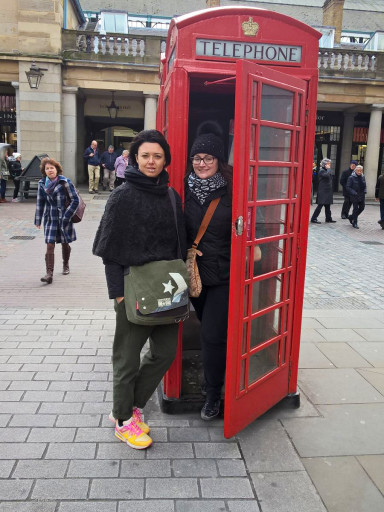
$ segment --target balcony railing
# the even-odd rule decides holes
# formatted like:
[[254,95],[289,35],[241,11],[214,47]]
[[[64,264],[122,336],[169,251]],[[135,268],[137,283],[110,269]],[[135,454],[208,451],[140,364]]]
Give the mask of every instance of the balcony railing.
[[354,77],[373,78],[384,78],[384,52],[338,49],[332,49],[322,48],[319,50],[318,65],[320,76]]
[[134,62],[138,64],[159,64],[161,52],[165,51],[165,41],[163,36],[151,35],[142,36],[140,35],[114,34],[102,34],[94,32],[75,30],[63,30],[63,49],[64,57],[71,60],[88,60],[125,62],[130,63]]
[[[112,61],[129,63],[158,65],[160,60],[160,54],[165,51],[165,41],[163,35],[104,34],[96,32],[73,30],[63,30],[63,47],[64,55],[67,59],[80,60]],[[318,65],[320,77],[351,78],[384,79],[384,52],[320,48],[318,59]]]

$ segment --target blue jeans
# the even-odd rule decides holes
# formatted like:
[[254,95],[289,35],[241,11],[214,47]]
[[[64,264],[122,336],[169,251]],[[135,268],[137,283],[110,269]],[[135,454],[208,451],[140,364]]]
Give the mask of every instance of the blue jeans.
[[6,188],[7,181],[3,179],[1,179],[0,189],[0,193],[1,199],[3,199],[5,198]]
[[381,221],[384,221],[384,199],[380,199],[380,211]]

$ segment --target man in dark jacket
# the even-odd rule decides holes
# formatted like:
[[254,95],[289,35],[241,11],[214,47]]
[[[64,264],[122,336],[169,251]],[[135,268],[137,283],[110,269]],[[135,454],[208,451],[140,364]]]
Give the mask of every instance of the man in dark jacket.
[[381,219],[377,222],[381,225],[382,229],[384,229],[384,170],[383,170],[377,181],[375,191],[375,199],[376,201],[380,201],[380,215]]
[[97,141],[93,140],[91,143],[90,147],[86,148],[83,156],[86,160],[88,165],[89,187],[89,194],[98,194],[98,188],[100,176],[100,156],[99,151],[97,148]]
[[356,160],[352,160],[348,169],[342,172],[340,180],[340,184],[342,185],[343,190],[344,202],[342,207],[341,216],[342,219],[347,219],[349,215],[349,211],[352,204],[350,200],[350,196],[346,189],[347,182],[352,173],[355,169],[358,163]]
[[114,189],[115,175],[115,170],[114,165],[118,155],[114,151],[114,146],[111,145],[107,148],[109,149],[103,153],[100,160],[101,166],[104,170],[103,183],[103,190],[107,190],[107,186],[109,186],[109,191],[112,191]]
[[353,206],[353,210],[351,216],[350,214],[348,218],[350,222],[354,228],[359,229],[357,222],[357,218],[362,212],[365,208],[365,204],[366,184],[365,178],[363,174],[363,167],[359,164],[352,173],[350,177],[348,178],[346,187],[348,194],[349,192],[351,202]]

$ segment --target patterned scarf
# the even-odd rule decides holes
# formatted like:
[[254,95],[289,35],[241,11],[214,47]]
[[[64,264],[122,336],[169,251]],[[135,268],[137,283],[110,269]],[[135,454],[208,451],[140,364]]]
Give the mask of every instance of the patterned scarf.
[[50,180],[47,176],[45,182],[45,190],[47,194],[51,194],[57,184],[58,180],[58,175],[54,180]]
[[207,198],[212,192],[221,188],[227,185],[227,182],[223,176],[220,172],[216,172],[212,177],[205,179],[200,179],[193,170],[188,177],[188,186],[191,191],[197,198],[202,205],[203,205]]

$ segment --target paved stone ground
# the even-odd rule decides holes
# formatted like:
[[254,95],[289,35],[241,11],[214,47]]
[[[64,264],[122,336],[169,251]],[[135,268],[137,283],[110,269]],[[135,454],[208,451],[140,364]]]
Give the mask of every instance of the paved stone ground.
[[[102,264],[91,255],[90,247],[107,195],[98,198],[83,194],[88,205],[84,222],[78,226],[79,239],[73,246],[70,276],[56,274],[52,287],[41,284],[44,247],[42,234],[32,226],[34,201],[0,206],[0,512],[222,512],[346,512],[384,511],[384,386],[383,245],[366,245],[362,241],[384,242],[384,233],[377,224],[378,205],[368,206],[361,219],[359,232],[340,219],[340,204],[332,207],[337,224],[310,225],[310,230],[300,366],[301,408],[294,410],[281,403],[234,438],[223,439],[221,419],[207,424],[193,414],[167,416],[160,411],[157,396],[153,397],[146,410],[155,443],[148,451],[134,451],[117,441],[107,415],[111,407],[111,343],[113,335],[113,310],[106,295]],[[36,236],[31,240],[10,240],[14,236]]]

